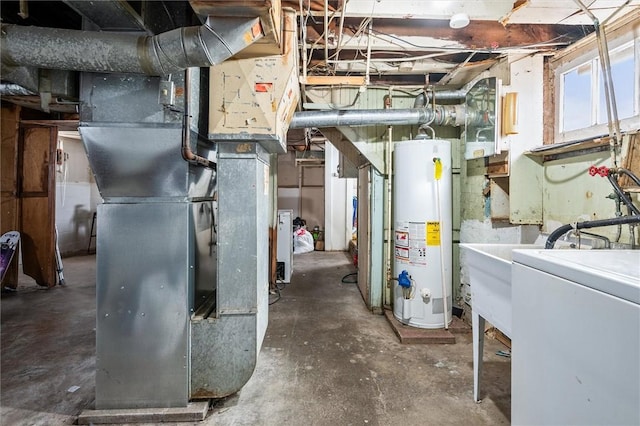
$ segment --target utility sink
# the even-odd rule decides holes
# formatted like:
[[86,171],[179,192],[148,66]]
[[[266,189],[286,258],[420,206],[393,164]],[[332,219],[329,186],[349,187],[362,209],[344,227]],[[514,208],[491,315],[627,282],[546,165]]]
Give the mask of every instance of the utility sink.
[[482,361],[485,321],[487,320],[508,337],[511,337],[512,316],[511,297],[511,278],[512,252],[516,249],[540,249],[545,247],[534,244],[459,244],[464,251],[469,274],[472,302],[473,355],[474,377],[474,400],[479,403],[479,380],[482,369]]

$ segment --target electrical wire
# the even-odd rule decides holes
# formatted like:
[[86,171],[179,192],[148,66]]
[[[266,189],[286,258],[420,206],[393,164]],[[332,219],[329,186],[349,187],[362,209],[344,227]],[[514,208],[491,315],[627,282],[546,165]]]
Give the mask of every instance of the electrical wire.
[[[394,35],[370,28],[368,36],[390,43],[395,44],[400,48],[407,45],[415,48],[435,50],[440,52],[416,56],[412,56],[410,52],[400,51],[371,52],[372,54],[381,53],[386,54],[393,53],[402,57],[388,58],[369,58],[369,62],[376,71],[379,72],[377,68],[373,66],[373,62],[390,63],[399,62],[416,61],[435,58],[448,55],[452,53],[473,53],[500,54],[515,50],[528,49],[534,49],[565,46],[570,42],[562,42],[563,35],[539,43],[499,48],[477,48],[473,49],[461,47],[447,46],[429,46],[416,44]],[[338,60],[336,54],[342,50],[340,46],[337,46],[336,52],[327,59],[327,63],[322,65],[326,68],[327,64],[350,63],[362,62],[362,56],[369,57],[360,49],[355,49],[355,57],[351,60]],[[345,41],[345,45],[351,40],[361,36],[367,28],[372,18],[364,18],[357,28],[347,27],[354,33],[351,37]],[[307,65],[310,65],[312,59],[310,54]],[[312,70],[320,65],[317,65],[309,68]],[[317,39],[314,46],[318,43]]]
[[[373,36],[380,35],[394,39],[402,43],[416,48],[425,49],[443,50],[455,52],[464,52],[489,53],[504,52],[517,49],[526,49],[546,47],[566,46],[571,43],[569,41],[565,42],[555,42],[565,37],[565,35],[560,35],[551,39],[537,43],[492,49],[493,48],[486,48],[474,49],[454,47],[439,47],[415,44],[392,34],[386,33],[378,30],[372,29]],[[383,36],[379,38],[384,40]]]

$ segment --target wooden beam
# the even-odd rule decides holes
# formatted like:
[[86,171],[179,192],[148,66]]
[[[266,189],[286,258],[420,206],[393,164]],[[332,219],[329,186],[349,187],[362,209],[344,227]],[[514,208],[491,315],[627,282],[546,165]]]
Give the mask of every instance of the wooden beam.
[[[593,29],[580,26],[549,24],[511,24],[504,26],[496,21],[471,21],[467,27],[459,29],[451,29],[447,20],[386,19],[379,19],[374,21],[373,29],[374,35],[384,38],[390,35],[396,37],[396,49],[428,51],[430,46],[414,46],[404,43],[400,39],[407,37],[417,37],[448,41],[461,48],[494,51],[501,48],[530,46],[548,43],[560,43],[559,48],[568,45],[585,36],[585,31],[589,33]],[[341,39],[350,40],[353,35],[350,28],[356,28],[360,25],[361,19],[353,18],[346,18],[344,23],[346,32]],[[309,25],[307,32],[308,38],[307,42],[314,44],[314,34],[322,34],[323,30],[319,24]],[[318,39],[315,47],[323,46],[324,40]],[[361,48],[354,44],[350,48]],[[361,38],[366,41],[366,34]],[[341,48],[348,49],[349,45]],[[373,49],[377,48],[374,43]]]
[[551,68],[549,58],[544,58],[543,81],[543,145],[551,144],[555,143],[556,107],[555,84],[555,73]]
[[308,76],[305,78],[300,76],[300,84],[307,85],[347,85],[360,86],[364,85],[365,81],[365,76]]
[[44,126],[48,127],[52,126],[57,127],[61,130],[76,130],[79,124],[78,120],[21,120],[21,125],[26,126]]

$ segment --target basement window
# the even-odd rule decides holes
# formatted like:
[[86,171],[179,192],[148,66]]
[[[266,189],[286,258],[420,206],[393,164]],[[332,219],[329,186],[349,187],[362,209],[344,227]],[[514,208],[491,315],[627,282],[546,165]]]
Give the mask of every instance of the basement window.
[[[574,141],[589,140],[609,134],[607,108],[602,71],[597,47],[594,37],[591,42],[585,43],[580,47],[560,56],[552,62],[556,85],[555,122],[555,143],[564,143]],[[622,132],[637,130],[640,126],[640,39],[635,28],[630,27],[625,31],[613,31],[615,37],[608,36],[609,58],[618,116]]]

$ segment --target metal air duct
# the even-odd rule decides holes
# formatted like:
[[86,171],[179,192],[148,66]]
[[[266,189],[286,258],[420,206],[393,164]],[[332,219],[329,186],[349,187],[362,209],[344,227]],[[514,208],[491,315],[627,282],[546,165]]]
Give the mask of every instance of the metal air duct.
[[0,83],[0,96],[31,96],[36,94],[34,92],[22,86],[16,84],[6,83]]
[[367,110],[341,110],[319,111],[307,111],[295,113],[289,127],[294,128],[319,128],[349,126],[390,125],[419,125],[423,124],[436,125],[448,125],[459,126],[464,124],[465,105],[436,105],[435,108],[428,107],[422,108]]
[[420,93],[416,98],[413,107],[416,108],[423,107],[434,99],[438,101],[465,101],[467,91],[463,90],[453,90],[451,91],[428,91]]
[[260,18],[210,18],[205,25],[198,27],[183,27],[152,36],[105,32],[96,32],[12,25],[2,25],[0,43],[3,65],[14,66],[33,66],[41,68],[71,70],[93,72],[114,72],[144,74],[157,76],[169,74],[191,67],[209,67],[227,59],[262,37],[264,33]]

